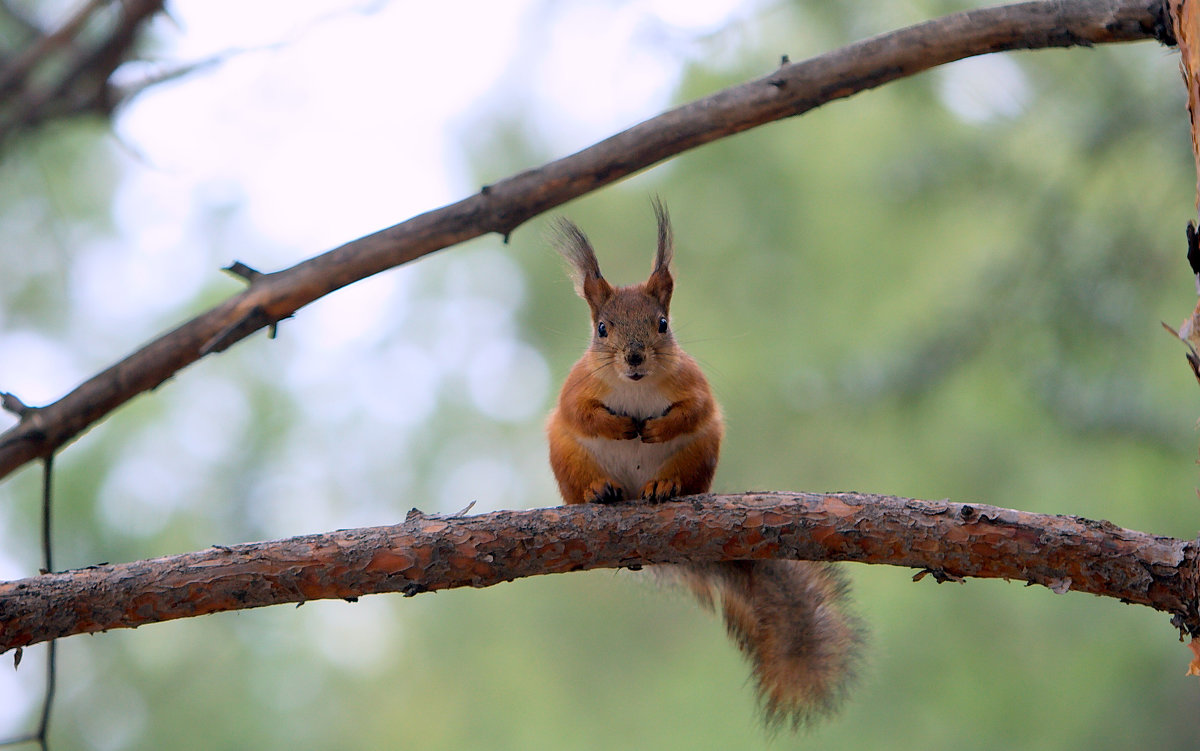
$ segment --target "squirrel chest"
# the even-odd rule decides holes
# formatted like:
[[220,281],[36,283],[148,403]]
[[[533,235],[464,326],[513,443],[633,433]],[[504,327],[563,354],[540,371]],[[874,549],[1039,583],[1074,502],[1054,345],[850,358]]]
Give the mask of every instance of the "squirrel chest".
[[[636,498],[647,483],[656,476],[665,461],[694,439],[694,433],[680,435],[662,443],[647,443],[637,440],[617,440],[598,437],[578,437],[579,441],[614,484],[619,486],[630,497]],[[602,401],[610,411],[643,420],[661,416],[670,406],[671,402],[656,389],[648,384],[629,383],[619,385]]]

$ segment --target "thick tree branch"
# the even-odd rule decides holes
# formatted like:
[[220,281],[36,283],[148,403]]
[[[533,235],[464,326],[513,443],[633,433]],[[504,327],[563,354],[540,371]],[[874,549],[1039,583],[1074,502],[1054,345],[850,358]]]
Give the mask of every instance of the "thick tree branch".
[[1197,542],[1151,535],[1077,517],[1042,515],[987,506],[858,494],[750,493],[696,497],[660,504],[586,505],[447,517],[412,512],[403,524],[232,546],[125,564],[97,566],[0,584],[0,652],[64,636],[122,628],[216,612],[319,599],[346,598],[385,592],[417,593],[462,586],[482,587],[531,575],[654,564],[779,557],[886,564],[919,568],[942,580],[975,577],[1015,579],[1043,585],[1061,593],[1073,589],[1171,612],[1175,625],[1194,634],[1200,630],[1197,608]]
[[785,64],[771,75],[724,90],[658,116],[572,155],[503,180],[473,196],[344,245],[284,270],[256,278],[246,290],[155,340],[46,407],[26,412],[18,424],[0,435],[0,479],[29,461],[52,453],[131,398],[158,385],[204,355],[221,350],[343,286],[449,246],[493,231],[506,236],[529,218],[684,151],[757,126],[808,111],[823,104],[958,59],[996,51],[1099,44],[1152,38],[1164,28],[1159,0],[1046,0],[960,13],[869,39],[800,63]]

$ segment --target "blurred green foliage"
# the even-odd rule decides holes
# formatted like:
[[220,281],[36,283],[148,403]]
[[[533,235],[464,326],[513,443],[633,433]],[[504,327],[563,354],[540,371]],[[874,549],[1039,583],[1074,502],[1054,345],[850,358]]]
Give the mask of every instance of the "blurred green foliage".
[[[973,120],[955,113],[947,93],[955,72],[942,69],[705,147],[563,209],[592,236],[608,277],[625,283],[645,276],[654,239],[648,194],[659,193],[671,207],[678,241],[674,324],[679,338],[706,369],[728,416],[728,435],[716,489],[862,490],[1103,518],[1131,528],[1184,538],[1196,534],[1196,383],[1159,320],[1177,324],[1196,302],[1184,255],[1183,224],[1194,215],[1192,163],[1176,56],[1151,44],[1016,54],[991,75],[1019,76],[1018,107]],[[912,583],[909,570],[849,566],[858,608],[873,632],[864,673],[843,712],[806,734],[769,736],[759,728],[745,670],[717,620],[641,575],[607,572],[539,578],[481,590],[236,613],[63,642],[55,748],[375,748],[386,744],[434,749],[783,748],[1058,749],[1193,748],[1200,739],[1199,689],[1166,616],[1111,601],[1002,582]],[[345,370],[388,373],[384,354],[400,343],[428,353],[512,313],[503,335],[533,345],[552,373],[536,413],[497,420],[471,396],[471,360],[439,370],[428,413],[407,433],[379,417],[372,402],[414,398],[406,389],[348,400],[345,383],[329,377],[307,392],[280,376],[302,366],[305,313],[283,326],[279,342],[249,341],[121,410],[61,456],[56,514],[60,565],[136,559],[208,545],[399,519],[408,507],[456,511],[480,493],[485,507],[556,503],[542,455],[541,417],[585,341],[586,313],[544,242],[544,218],[516,231],[508,248],[486,239],[421,262],[399,313]],[[0,330],[27,327],[66,341],[72,240],[109,230],[102,196],[113,179],[95,128],[87,125],[44,133],[3,165],[1,222],[3,267]],[[866,4],[773,6],[713,63],[691,64],[676,98],[682,102],[763,73],[786,50],[795,61],[865,35],[956,9],[944,3],[909,4],[865,25]],[[482,183],[551,158],[520,114],[498,105],[473,124],[475,165]],[[0,488],[0,520],[9,557],[36,566],[36,471],[28,468]],[[139,330],[114,333],[105,354],[83,350],[75,366],[85,375],[146,338]],[[470,271],[504,256],[519,265],[520,278],[501,291]],[[178,305],[180,317],[236,287],[217,279]],[[213,235],[213,264],[245,252]],[[986,66],[966,79],[991,97]],[[39,675],[21,668],[31,696]],[[348,442],[358,460],[334,452]]]

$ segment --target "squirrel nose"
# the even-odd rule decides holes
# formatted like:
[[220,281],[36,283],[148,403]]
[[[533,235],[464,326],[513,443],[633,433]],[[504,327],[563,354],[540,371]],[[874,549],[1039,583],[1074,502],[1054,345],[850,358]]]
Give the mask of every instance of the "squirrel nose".
[[627,354],[625,358],[627,364],[633,367],[636,367],[640,365],[644,362],[644,355],[639,351],[635,351]]

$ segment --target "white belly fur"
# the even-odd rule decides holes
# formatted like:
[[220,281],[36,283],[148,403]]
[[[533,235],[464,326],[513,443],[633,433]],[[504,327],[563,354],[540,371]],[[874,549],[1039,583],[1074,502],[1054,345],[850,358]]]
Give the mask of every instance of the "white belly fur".
[[683,446],[694,438],[690,433],[662,443],[645,443],[637,438],[629,440],[614,440],[598,438],[582,438],[581,442],[615,484],[623,489],[627,498],[636,498],[640,496],[645,485],[656,476],[663,463]]
[[[640,439],[618,440],[599,438],[583,438],[581,442],[613,482],[624,490],[627,498],[639,498],[644,486],[655,477],[665,461],[693,439],[693,435],[685,434],[662,443],[644,443]],[[604,400],[605,405],[615,413],[646,419],[661,416],[671,404],[652,385],[643,383],[621,382]]]

